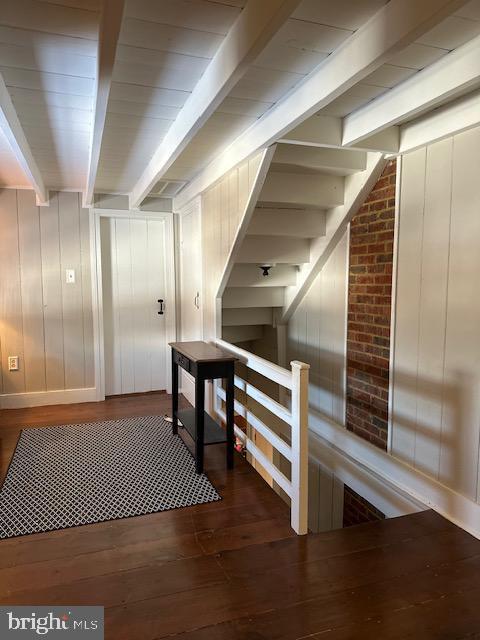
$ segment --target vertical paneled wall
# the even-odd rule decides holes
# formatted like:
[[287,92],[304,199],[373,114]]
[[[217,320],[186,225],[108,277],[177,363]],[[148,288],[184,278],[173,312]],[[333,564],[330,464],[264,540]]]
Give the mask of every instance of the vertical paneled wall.
[[223,271],[241,220],[258,171],[263,153],[261,152],[255,156],[227,174],[218,182],[204,193],[202,197],[202,235],[204,304],[203,309],[204,339],[209,341],[215,337],[215,300]]
[[[2,189],[0,193],[0,344],[1,366],[0,393],[8,394],[87,388],[94,386],[93,327],[91,289],[89,221],[88,211],[81,208],[80,193],[51,193],[50,206],[40,208],[35,205],[34,191]],[[7,362],[8,355],[18,355],[20,362],[19,371],[9,372]],[[75,270],[75,284],[66,284],[66,269]]]
[[346,315],[346,286],[348,247],[348,238],[346,233],[315,280],[307,294],[290,320],[288,328],[288,360],[297,359],[310,364],[310,406],[313,410],[334,421],[343,425],[345,421],[345,375]]
[[480,127],[418,150],[402,157],[402,169],[398,253],[391,451],[396,456],[473,500],[478,500],[480,407]]

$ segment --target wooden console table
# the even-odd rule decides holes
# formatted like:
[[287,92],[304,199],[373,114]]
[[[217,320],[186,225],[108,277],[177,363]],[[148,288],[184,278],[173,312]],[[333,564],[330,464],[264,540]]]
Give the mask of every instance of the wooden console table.
[[[172,349],[172,427],[174,435],[178,433],[179,420],[194,442],[196,470],[198,474],[203,472],[204,446],[226,442],[226,459],[228,468],[233,468],[234,440],[234,364],[237,359],[214,346],[205,342],[196,341],[169,343]],[[221,378],[226,379],[226,431],[204,411],[204,384],[207,380]],[[179,367],[191,374],[195,380],[195,409],[178,410],[178,399],[179,387],[178,383]]]

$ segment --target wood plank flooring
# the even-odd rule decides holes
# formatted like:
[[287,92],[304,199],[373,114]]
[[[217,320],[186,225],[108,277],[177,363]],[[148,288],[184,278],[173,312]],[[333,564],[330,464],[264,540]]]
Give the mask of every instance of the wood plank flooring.
[[[0,541],[0,604],[104,604],[107,640],[154,640],[171,636],[179,640],[337,640],[367,638],[385,640],[405,638],[426,639],[480,638],[480,542],[431,511],[320,534],[297,537],[290,530],[288,508],[245,461],[237,456],[234,472],[225,471],[223,445],[207,448],[206,471],[224,500],[179,510]],[[1,471],[3,477],[21,428],[164,413],[170,409],[170,398],[164,394],[113,398],[101,403],[0,411]]]

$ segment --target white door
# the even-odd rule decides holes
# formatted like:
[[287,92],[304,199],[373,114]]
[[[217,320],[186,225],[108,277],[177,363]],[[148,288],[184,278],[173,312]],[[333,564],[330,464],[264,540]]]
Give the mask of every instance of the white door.
[[[105,372],[105,395],[114,395],[167,389],[166,364],[167,344],[166,331],[166,318],[170,302],[173,306],[174,300],[166,300],[166,232],[164,220],[133,219],[122,217],[101,217],[100,223],[102,270]],[[158,313],[162,304],[157,300],[163,300],[164,314]]]

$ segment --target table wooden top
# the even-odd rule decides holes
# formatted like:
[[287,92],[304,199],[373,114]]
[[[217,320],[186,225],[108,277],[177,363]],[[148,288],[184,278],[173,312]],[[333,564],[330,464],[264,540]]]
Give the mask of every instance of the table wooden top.
[[170,346],[193,362],[199,363],[210,362],[233,362],[239,359],[212,345],[202,341],[191,341],[189,342],[175,342],[169,343]]

